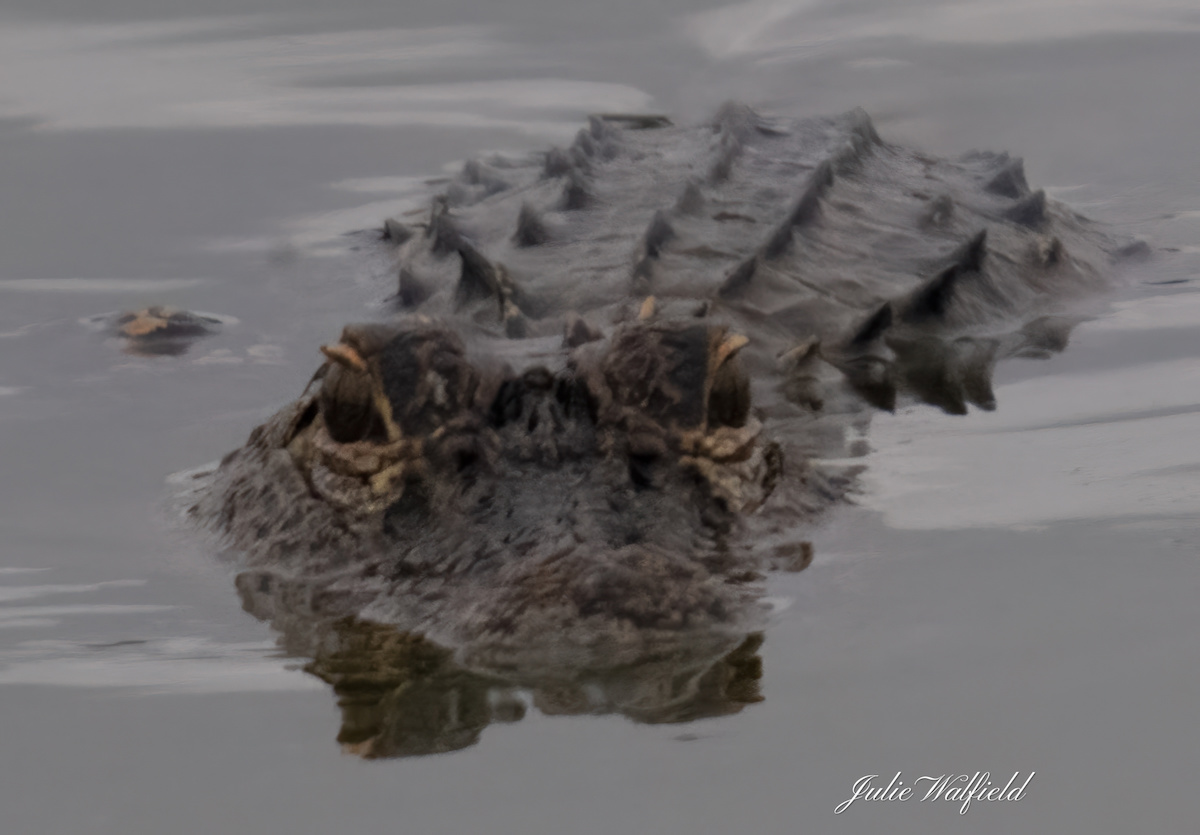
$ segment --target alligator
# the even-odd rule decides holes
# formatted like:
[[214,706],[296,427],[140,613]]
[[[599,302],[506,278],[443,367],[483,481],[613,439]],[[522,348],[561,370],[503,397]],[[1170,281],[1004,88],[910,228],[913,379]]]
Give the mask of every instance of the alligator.
[[379,245],[395,258],[396,291],[385,320],[351,325],[321,348],[323,360],[306,389],[200,479],[188,512],[239,555],[237,586],[247,610],[306,643],[321,675],[335,681],[339,652],[313,649],[342,623],[378,624],[393,638],[344,638],[341,645],[421,635],[476,671],[634,664],[690,634],[724,635],[724,654],[764,623],[763,572],[774,567],[804,567],[813,555],[804,533],[825,509],[853,495],[872,413],[921,402],[954,414],[996,408],[992,370],[1003,358],[1048,356],[1066,348],[1078,302],[1112,286],[1115,263],[1135,246],[1027,185],[1021,159],[987,151],[944,160],[883,140],[863,110],[828,118],[776,119],[731,102],[706,124],[684,128],[661,116],[593,115],[570,146],[521,157],[495,155],[467,162],[422,212],[386,220]]

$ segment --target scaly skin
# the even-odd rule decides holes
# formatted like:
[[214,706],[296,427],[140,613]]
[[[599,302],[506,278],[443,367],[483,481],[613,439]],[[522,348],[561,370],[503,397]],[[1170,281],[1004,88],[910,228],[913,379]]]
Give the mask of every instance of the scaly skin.
[[802,533],[816,514],[854,488],[853,470],[819,463],[857,455],[872,411],[917,399],[954,413],[995,408],[991,369],[1004,357],[1045,355],[1064,347],[1073,320],[1062,315],[1071,302],[1108,286],[1113,237],[1026,184],[1019,159],[977,152],[950,162],[883,142],[861,110],[832,119],[768,120],[739,105],[726,105],[711,125],[681,129],[660,118],[594,117],[572,146],[524,160],[471,161],[419,224],[389,219],[384,230],[398,261],[397,314],[391,322],[347,327],[303,395],[262,426],[210,476],[191,512],[244,555],[238,586],[247,607],[289,635],[350,616],[423,633],[486,666],[501,658],[543,664],[586,657],[623,664],[684,633],[743,635],[760,621],[760,569],[808,557]]

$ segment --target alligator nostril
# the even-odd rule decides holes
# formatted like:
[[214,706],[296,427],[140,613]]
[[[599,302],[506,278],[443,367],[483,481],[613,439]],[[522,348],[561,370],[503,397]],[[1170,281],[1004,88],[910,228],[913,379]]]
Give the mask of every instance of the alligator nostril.
[[490,421],[494,427],[499,428],[519,418],[523,409],[523,402],[524,386],[520,381],[512,380],[506,380],[501,385],[493,401],[490,411]]
[[654,486],[653,469],[656,458],[655,456],[630,455],[628,465],[629,476],[632,483],[639,488],[646,488]]
[[592,397],[585,382],[577,378],[569,377],[560,377],[556,379],[554,394],[564,413],[567,417],[581,417],[586,416],[593,424],[597,418],[596,412],[597,406]]
[[479,456],[477,451],[473,449],[465,449],[458,451],[456,457],[456,468],[459,473],[462,473],[475,465],[479,460]]

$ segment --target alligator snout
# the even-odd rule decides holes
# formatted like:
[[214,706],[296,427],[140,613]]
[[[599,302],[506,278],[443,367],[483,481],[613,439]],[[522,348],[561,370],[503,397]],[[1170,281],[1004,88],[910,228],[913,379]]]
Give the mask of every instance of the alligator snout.
[[753,511],[771,494],[782,467],[782,455],[751,411],[749,383],[737,360],[748,339],[721,326],[691,321],[641,321],[618,327],[610,337],[569,350],[556,373],[541,363],[519,371],[476,362],[458,334],[421,320],[404,326],[348,326],[337,343],[321,348],[326,360],[308,393],[309,403],[283,442],[296,469],[317,498],[369,524],[377,524],[388,542],[391,569],[397,576],[482,574],[521,562],[536,578],[539,564],[560,564],[565,555],[598,550],[613,554],[672,554],[702,573],[706,570],[693,555],[709,553],[742,514]]

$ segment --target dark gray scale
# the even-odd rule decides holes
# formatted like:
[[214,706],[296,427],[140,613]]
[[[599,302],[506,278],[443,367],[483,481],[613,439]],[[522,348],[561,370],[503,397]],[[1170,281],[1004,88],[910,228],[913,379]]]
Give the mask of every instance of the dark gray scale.
[[500,299],[501,295],[500,282],[496,267],[483,256],[478,250],[464,242],[459,250],[461,261],[461,271],[455,294],[455,304],[460,309],[473,302],[484,299]]
[[702,211],[705,203],[705,198],[698,184],[690,179],[674,205],[675,212],[682,215],[696,215]]
[[765,242],[762,252],[766,259],[776,259],[783,255],[792,244],[795,229],[811,224],[819,215],[821,199],[833,184],[833,166],[827,161],[822,161],[812,173],[801,195],[783,221]]
[[432,294],[432,289],[413,274],[409,269],[402,267],[399,272],[398,283],[398,290],[394,300],[401,307],[407,309],[417,308],[427,300]]
[[981,271],[986,253],[987,232],[984,228],[957,250],[951,259],[951,263],[912,295],[904,307],[902,318],[906,324],[919,324],[933,320],[940,320],[945,317],[960,282],[966,277],[977,274]]
[[592,133],[582,128],[577,134],[573,147],[576,148],[589,158],[596,156],[598,151],[598,147]]
[[530,247],[539,246],[549,241],[549,234],[540,214],[529,203],[523,203],[518,217],[516,230],[513,235],[513,242],[520,247]]
[[708,170],[707,179],[709,183],[718,184],[729,178],[733,170],[734,164],[742,153],[743,149],[742,141],[732,133],[722,133],[718,145],[718,151]]
[[949,195],[943,194],[933,199],[923,214],[920,222],[922,227],[944,227],[952,221],[956,214],[953,200]]
[[565,176],[567,181],[564,185],[561,196],[561,208],[565,211],[578,211],[589,207],[593,202],[593,196],[586,181],[585,176],[578,167],[572,167]]
[[733,299],[743,294],[749,286],[757,270],[758,262],[757,256],[752,256],[740,264],[729,273],[718,288],[718,295],[724,299]]
[[655,214],[645,233],[643,240],[643,246],[646,256],[650,258],[658,258],[664,246],[676,236],[675,231],[664,212],[659,209]]
[[1033,229],[1038,229],[1045,223],[1047,202],[1045,191],[1041,189],[1021,199],[1003,212],[1003,217],[1012,222]]
[[1029,187],[1025,176],[1022,159],[1014,158],[1005,163],[986,183],[984,187],[987,192],[997,195],[1014,199],[1021,198],[1029,193]]
[[450,214],[447,201],[443,199],[436,199],[432,208],[430,221],[425,235],[431,242],[431,251],[436,255],[443,256],[458,252],[465,244],[463,238]]
[[848,341],[848,345],[853,348],[861,349],[881,339],[887,330],[892,326],[894,319],[893,307],[890,303],[886,303],[863,322],[852,334]]
[[567,152],[559,148],[553,148],[545,154],[543,166],[543,176],[547,178],[555,178],[564,176],[571,171],[573,166],[571,158]]
[[762,118],[750,107],[740,102],[730,101],[720,107],[712,122],[714,132],[731,136],[739,142],[744,142],[750,140],[763,124]]
[[382,235],[385,240],[389,240],[394,244],[398,246],[408,241],[413,236],[413,230],[409,227],[401,222],[393,218],[387,218],[384,222],[384,226]]
[[845,176],[860,170],[866,158],[875,148],[883,143],[866,113],[859,108],[849,114],[849,128],[847,137],[832,154],[830,161],[836,174]]

